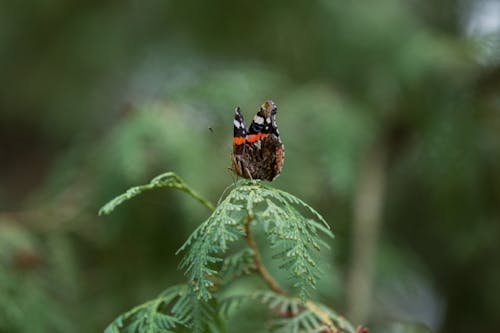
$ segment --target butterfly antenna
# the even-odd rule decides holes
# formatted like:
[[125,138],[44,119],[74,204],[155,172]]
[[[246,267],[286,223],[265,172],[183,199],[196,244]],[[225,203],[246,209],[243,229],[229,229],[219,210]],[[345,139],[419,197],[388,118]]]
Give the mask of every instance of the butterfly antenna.
[[237,182],[233,182],[233,183],[227,186],[222,193],[217,202],[217,205],[218,207],[220,203],[224,197],[227,191],[231,188],[235,187],[236,183]]

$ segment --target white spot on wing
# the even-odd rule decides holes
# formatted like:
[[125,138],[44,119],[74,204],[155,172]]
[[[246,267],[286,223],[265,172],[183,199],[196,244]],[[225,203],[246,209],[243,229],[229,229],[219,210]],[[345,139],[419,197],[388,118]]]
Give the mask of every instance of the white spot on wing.
[[262,125],[264,122],[264,118],[260,116],[256,115],[255,116],[253,120],[256,124]]
[[241,123],[235,119],[234,119],[233,123],[236,128],[240,128],[241,127]]
[[269,125],[271,122],[271,118],[267,117],[269,118],[266,118],[266,121]]

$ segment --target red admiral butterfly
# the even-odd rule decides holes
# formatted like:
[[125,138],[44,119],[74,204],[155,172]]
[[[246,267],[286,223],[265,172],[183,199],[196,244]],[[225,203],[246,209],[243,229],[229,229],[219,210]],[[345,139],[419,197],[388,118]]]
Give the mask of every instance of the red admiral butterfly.
[[255,116],[250,126],[247,131],[239,106],[235,108],[233,145],[233,151],[231,155],[232,165],[231,169],[238,175],[245,178],[254,179],[261,179],[272,181],[280,174],[284,160],[284,147],[279,136],[279,132],[276,123],[276,116],[277,108],[273,101],[269,100],[264,102]]

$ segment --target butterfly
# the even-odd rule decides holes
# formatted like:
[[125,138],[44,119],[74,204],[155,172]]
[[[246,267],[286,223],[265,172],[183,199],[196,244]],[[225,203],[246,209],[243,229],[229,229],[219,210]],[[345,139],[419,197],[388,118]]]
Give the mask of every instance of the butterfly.
[[250,126],[247,131],[240,108],[236,106],[234,118],[233,151],[231,155],[232,169],[236,174],[244,178],[253,179],[261,179],[271,181],[275,179],[280,173],[284,162],[284,146],[280,138],[276,122],[276,117],[277,107],[273,101],[267,100],[262,105],[254,117]]

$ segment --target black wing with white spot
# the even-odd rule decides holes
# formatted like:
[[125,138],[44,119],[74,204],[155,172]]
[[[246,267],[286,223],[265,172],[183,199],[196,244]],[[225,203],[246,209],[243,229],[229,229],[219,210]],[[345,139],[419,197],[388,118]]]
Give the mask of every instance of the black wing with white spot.
[[260,108],[260,109],[254,117],[250,126],[248,130],[248,134],[254,134],[261,133],[270,134],[274,134],[278,135],[277,126],[275,120],[277,109],[276,105],[270,100],[264,103]]

